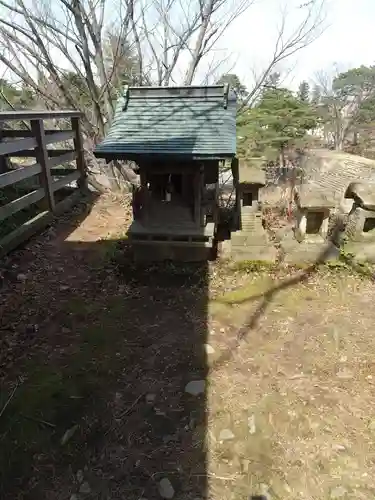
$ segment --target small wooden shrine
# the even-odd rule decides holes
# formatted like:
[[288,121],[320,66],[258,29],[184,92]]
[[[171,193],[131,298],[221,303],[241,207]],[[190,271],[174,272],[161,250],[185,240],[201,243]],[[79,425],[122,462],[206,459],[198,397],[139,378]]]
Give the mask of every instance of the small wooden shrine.
[[220,162],[234,158],[236,147],[236,98],[227,85],[203,87],[127,87],[118,101],[113,121],[106,137],[94,150],[96,157],[105,158],[107,162],[112,160],[133,161],[139,167],[140,187],[134,189],[133,197],[134,219],[127,233],[139,258],[197,260],[205,257],[213,245],[218,219],[218,187]]

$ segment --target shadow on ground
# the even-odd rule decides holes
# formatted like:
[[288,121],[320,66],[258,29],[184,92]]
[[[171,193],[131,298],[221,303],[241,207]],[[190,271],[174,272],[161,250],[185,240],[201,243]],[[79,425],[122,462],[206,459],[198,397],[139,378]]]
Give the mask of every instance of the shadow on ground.
[[[206,347],[208,335],[208,268],[206,264],[177,266],[172,264],[141,266],[133,263],[123,239],[98,241],[90,231],[72,238],[91,209],[89,202],[27,247],[14,255],[2,272],[3,278],[0,300],[0,367],[1,385],[0,408],[0,498],[33,500],[140,499],[174,498],[178,500],[209,500],[207,460],[207,388],[208,366]],[[309,278],[318,269],[316,264],[281,280],[277,278],[265,291],[232,299],[233,305],[255,302],[240,327],[218,352],[219,357],[211,363],[211,372],[220,369],[231,361],[241,342],[249,338],[281,292]],[[94,224],[105,234],[111,214],[105,215]],[[249,490],[246,496],[257,491],[249,474],[244,484]],[[264,459],[263,448],[270,443],[262,436],[260,455]],[[230,482],[229,495],[235,494],[235,482]],[[214,480],[233,480],[217,476]],[[252,500],[264,500],[255,494]]]
[[0,403],[0,496],[3,500],[21,498],[27,500],[82,498],[111,499],[169,498],[184,499],[207,498],[207,480],[205,442],[206,424],[206,388],[207,366],[205,347],[207,332],[207,265],[174,266],[170,264],[142,267],[131,262],[125,248],[115,241],[79,242],[69,241],[69,235],[89,212],[90,208],[82,208],[75,213],[75,220],[67,219],[13,258],[4,273],[0,310],[2,338],[1,361],[2,388]]

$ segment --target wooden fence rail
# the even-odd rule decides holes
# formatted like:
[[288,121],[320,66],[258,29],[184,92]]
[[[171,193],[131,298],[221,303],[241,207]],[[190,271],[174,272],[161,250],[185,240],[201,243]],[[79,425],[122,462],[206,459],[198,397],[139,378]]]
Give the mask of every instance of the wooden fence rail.
[[[87,190],[87,175],[84,157],[83,144],[80,123],[81,113],[74,111],[17,111],[15,112],[0,112],[0,166],[5,164],[3,158],[19,158],[26,157],[35,158],[35,163],[29,166],[25,166],[0,173],[0,195],[4,189],[34,176],[38,176],[39,187],[0,207],[0,225],[8,218],[36,203],[42,207],[42,211],[0,239],[0,258],[29,238],[35,233],[49,224],[58,215],[72,207]],[[71,129],[66,130],[55,130],[45,129],[44,124],[46,120],[63,121],[69,121]],[[61,201],[56,200],[55,192],[77,181],[78,188]],[[72,149],[47,149],[48,145],[69,141],[73,143]],[[10,128],[12,123],[21,121],[28,126],[23,130]],[[60,165],[75,162],[74,168],[54,168]]]

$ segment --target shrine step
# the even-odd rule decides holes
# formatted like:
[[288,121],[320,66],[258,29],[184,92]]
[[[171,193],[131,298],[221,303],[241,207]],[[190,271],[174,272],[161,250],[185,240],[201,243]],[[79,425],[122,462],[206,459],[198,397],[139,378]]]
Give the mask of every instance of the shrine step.
[[133,245],[152,246],[183,247],[213,248],[213,242],[211,238],[207,241],[178,240],[154,239],[147,239],[129,238],[129,240]]

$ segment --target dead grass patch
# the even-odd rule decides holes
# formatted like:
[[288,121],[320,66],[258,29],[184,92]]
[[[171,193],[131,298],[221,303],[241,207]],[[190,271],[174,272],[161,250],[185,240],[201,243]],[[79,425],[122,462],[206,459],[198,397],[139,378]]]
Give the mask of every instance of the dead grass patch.
[[[371,283],[344,274],[333,277],[320,273],[309,280],[275,294],[256,328],[248,332],[244,340],[232,353],[229,361],[217,371],[213,368],[210,375],[209,422],[210,433],[217,437],[211,441],[210,465],[214,476],[235,477],[232,481],[213,480],[212,490],[216,498],[243,499],[249,494],[268,494],[270,498],[285,499],[373,498],[375,492],[374,471],[375,462],[374,441],[374,395],[373,363],[369,360],[375,352],[375,342],[371,334],[372,312],[362,308],[371,290]],[[235,310],[241,310],[239,323],[246,321],[255,312],[253,302],[257,300],[259,290],[269,291],[269,279],[259,278],[254,281],[250,279],[248,285],[224,295],[224,306],[228,312],[228,303],[242,302]],[[217,439],[222,427],[229,427],[236,437],[224,444]],[[249,432],[248,416],[254,419],[256,432]],[[214,310],[212,315],[222,317],[222,310]],[[225,350],[225,339],[221,336],[221,346]]]

